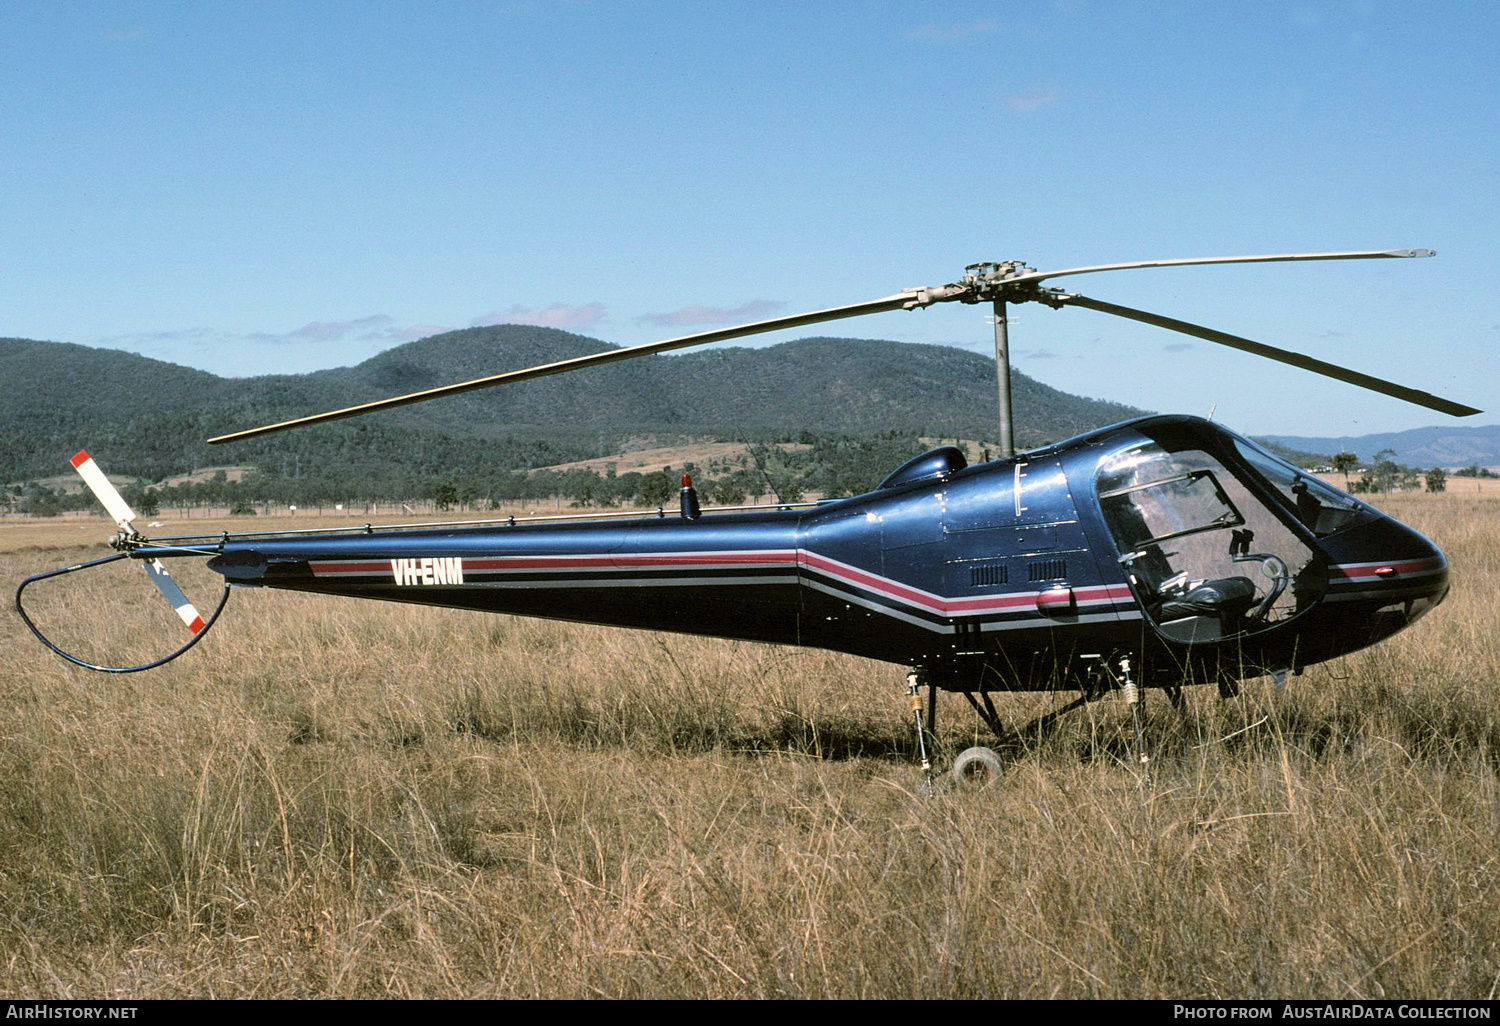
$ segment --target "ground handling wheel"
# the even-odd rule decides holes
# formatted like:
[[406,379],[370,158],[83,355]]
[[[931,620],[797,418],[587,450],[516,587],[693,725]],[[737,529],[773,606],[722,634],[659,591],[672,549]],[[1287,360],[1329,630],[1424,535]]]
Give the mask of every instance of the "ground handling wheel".
[[968,790],[977,790],[998,781],[1003,774],[1002,763],[997,753],[988,747],[976,746],[965,750],[955,759],[952,770],[953,778],[960,788]]

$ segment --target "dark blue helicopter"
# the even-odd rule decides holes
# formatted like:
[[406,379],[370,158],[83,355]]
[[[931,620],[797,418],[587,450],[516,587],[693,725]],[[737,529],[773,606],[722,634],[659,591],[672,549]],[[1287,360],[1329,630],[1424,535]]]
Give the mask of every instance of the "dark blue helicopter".
[[[201,556],[231,586],[268,587],[832,649],[905,665],[925,767],[927,760],[918,688],[927,685],[929,730],[937,690],[960,691],[994,729],[1002,730],[988,693],[1011,690],[1078,690],[1081,702],[1110,689],[1165,688],[1175,701],[1185,683],[1214,683],[1231,690],[1242,677],[1287,674],[1378,642],[1413,622],[1443,599],[1450,584],[1443,554],[1422,535],[1232,432],[1197,417],[1154,416],[1100,429],[1045,448],[970,466],[958,448],[940,447],[906,462],[867,495],[793,506],[703,510],[686,476],[679,510],[558,520],[474,522],[340,532],[314,531],[145,539],[132,528],[133,513],[84,452],[74,462],[121,528],[118,555],[27,579],[16,596],[34,581],[125,557],[139,559],[195,636],[176,653],[141,667],[102,667],[62,653],[25,618],[42,642],[81,666],[122,672],[159,665],[191,647],[221,613],[224,599],[205,622],[172,581],[162,559]],[[1008,415],[1004,304],[1023,301],[1085,306],[1208,338],[1458,415],[1479,411],[1422,392],[1194,325],[1036,286],[1044,278],[1087,271],[1173,264],[1430,255],[1426,250],[1154,262],[1039,274],[1015,264],[976,265],[956,284],[524,370],[213,439],[225,441],[722,338],[951,299],[994,302],[1002,408]]]

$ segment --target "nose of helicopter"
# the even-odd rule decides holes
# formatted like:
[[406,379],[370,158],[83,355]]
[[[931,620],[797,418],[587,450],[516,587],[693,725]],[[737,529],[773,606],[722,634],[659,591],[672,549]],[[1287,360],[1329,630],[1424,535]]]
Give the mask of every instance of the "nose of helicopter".
[[1321,540],[1329,560],[1329,578],[1325,602],[1338,605],[1349,618],[1368,626],[1371,641],[1386,637],[1412,624],[1445,599],[1450,586],[1448,561],[1436,545],[1420,533],[1384,515],[1378,519]]

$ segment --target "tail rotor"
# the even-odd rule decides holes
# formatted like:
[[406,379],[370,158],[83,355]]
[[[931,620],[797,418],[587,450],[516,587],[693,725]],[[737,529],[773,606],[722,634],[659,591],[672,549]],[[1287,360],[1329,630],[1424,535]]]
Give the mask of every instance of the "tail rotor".
[[[71,458],[72,465],[121,531],[111,543],[114,547],[129,551],[145,543],[145,538],[132,526],[137,514],[111,482],[86,450],[81,450]],[[159,558],[143,559],[143,565],[147,576],[172,607],[177,615],[192,634],[197,635],[204,629],[205,621],[171,576]]]

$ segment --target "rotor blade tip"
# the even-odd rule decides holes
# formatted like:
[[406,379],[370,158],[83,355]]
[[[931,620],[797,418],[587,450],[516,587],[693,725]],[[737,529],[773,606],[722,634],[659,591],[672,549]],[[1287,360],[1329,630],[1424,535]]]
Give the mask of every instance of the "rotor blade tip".
[[70,462],[75,469],[79,467],[91,458],[86,450],[80,449],[78,453],[71,457]]

